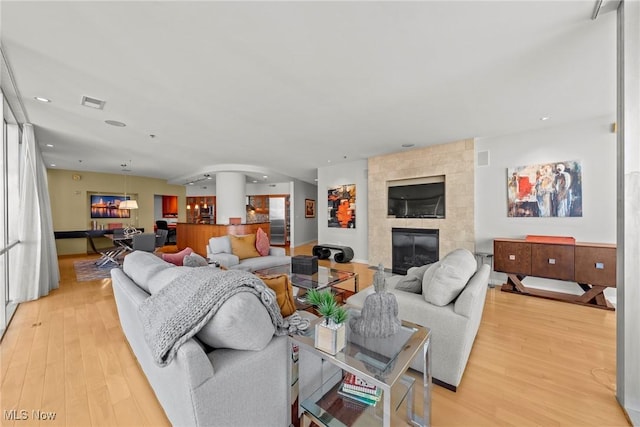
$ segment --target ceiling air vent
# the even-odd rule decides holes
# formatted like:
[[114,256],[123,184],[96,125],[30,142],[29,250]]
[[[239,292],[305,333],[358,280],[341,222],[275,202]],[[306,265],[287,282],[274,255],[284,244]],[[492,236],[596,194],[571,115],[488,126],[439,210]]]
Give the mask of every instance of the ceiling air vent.
[[84,106],[96,109],[100,109],[101,111],[104,107],[105,103],[105,101],[87,96],[83,96],[82,99],[81,104]]

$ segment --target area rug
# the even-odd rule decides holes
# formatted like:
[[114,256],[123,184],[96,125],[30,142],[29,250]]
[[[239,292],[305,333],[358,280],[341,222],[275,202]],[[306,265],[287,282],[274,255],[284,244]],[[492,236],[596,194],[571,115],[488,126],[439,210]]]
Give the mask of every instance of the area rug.
[[104,279],[105,278],[110,278],[110,270],[118,265],[111,263],[107,263],[106,265],[99,267],[95,265],[95,260],[86,260],[82,261],[74,261],[74,269],[76,273],[76,280],[79,282]]

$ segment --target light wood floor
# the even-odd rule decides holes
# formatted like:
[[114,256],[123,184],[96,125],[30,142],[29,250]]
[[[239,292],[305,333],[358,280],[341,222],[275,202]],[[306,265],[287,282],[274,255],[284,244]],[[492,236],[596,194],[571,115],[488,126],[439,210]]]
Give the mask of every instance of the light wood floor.
[[[482,322],[466,371],[456,394],[434,385],[432,399],[432,425],[481,426],[630,426],[615,398],[615,312],[500,292],[499,288],[489,289]],[[76,282],[73,264],[77,257],[60,258],[61,287],[46,297],[20,305],[0,345],[0,406],[1,426],[53,425],[163,426],[169,423],[128,346],[120,328],[109,279],[84,282]],[[361,287],[371,284],[374,271],[361,264],[334,264],[341,269],[353,269],[359,273]],[[25,410],[29,419],[24,421],[7,420],[5,410]],[[35,421],[33,417],[36,410],[56,413],[54,421]],[[310,254],[310,245],[290,250],[295,254]]]

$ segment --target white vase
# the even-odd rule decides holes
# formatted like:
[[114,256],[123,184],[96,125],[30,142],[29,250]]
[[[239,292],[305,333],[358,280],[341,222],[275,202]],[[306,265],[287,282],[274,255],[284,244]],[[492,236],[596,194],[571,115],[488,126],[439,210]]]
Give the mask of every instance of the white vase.
[[346,344],[346,327],[344,323],[337,324],[331,320],[326,319],[322,322],[317,324],[315,328],[315,347],[318,349],[328,353],[334,355],[343,349]]

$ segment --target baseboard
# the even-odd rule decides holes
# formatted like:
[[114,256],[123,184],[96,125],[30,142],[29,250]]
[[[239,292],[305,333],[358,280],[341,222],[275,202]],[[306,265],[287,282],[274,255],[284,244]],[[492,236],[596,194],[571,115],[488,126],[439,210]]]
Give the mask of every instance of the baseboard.
[[75,253],[71,254],[62,254],[57,256],[58,259],[67,259],[95,255],[100,255],[92,251],[88,251],[90,252]]
[[632,426],[636,427],[640,426],[640,412],[634,410],[630,408],[624,407],[623,406],[624,411]]
[[290,242],[290,248],[293,248],[301,246],[309,245],[313,244],[317,244],[317,240],[310,240],[312,241],[300,242],[299,242],[294,245],[293,242]]
[[435,378],[432,378],[432,383],[437,385],[454,392],[457,392],[457,386],[454,386],[439,380]]

